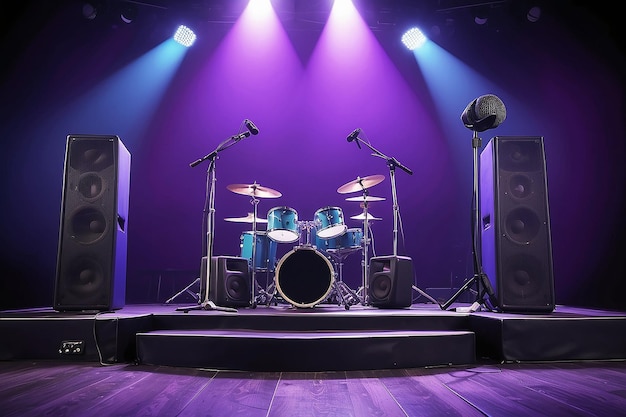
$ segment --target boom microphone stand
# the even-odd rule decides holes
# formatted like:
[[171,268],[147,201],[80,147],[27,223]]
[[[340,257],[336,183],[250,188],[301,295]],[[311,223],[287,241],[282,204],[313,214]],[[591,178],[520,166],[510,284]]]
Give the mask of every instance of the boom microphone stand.
[[[385,155],[367,142],[359,138],[360,129],[357,129],[348,136],[349,142],[354,140],[359,148],[361,148],[360,143],[361,142],[373,152],[371,156],[379,157],[385,160],[389,169],[392,195],[393,215],[393,256],[397,258],[398,254],[397,244],[398,238],[398,226],[400,218],[395,176],[396,167],[398,167],[410,175],[413,175],[412,170],[402,164],[394,157],[390,157]],[[435,303],[434,299],[413,284],[411,288]]]
[[218,158],[218,154],[243,139],[250,136],[254,132],[258,133],[258,129],[250,121],[246,119],[245,123],[249,130],[239,134],[230,137],[219,145],[215,150],[203,157],[189,164],[192,168],[209,159],[209,167],[207,171],[206,194],[207,196],[204,211],[204,220],[203,234],[207,237],[203,244],[203,252],[206,256],[205,281],[205,290],[201,297],[199,305],[186,307],[180,307],[175,310],[187,312],[191,310],[216,310],[230,312],[237,312],[235,308],[221,306],[217,306],[213,301],[209,299],[210,289],[211,265],[214,242],[215,196],[215,184],[216,180],[215,169],[215,163]]

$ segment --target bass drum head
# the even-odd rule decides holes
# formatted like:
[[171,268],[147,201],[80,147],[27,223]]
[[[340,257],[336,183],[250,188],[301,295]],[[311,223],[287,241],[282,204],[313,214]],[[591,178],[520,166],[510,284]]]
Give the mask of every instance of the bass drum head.
[[276,267],[275,279],[276,289],[283,298],[294,306],[303,308],[312,307],[326,299],[331,292],[334,281],[334,269],[328,258],[315,249],[308,247],[302,247],[294,249],[283,256]]

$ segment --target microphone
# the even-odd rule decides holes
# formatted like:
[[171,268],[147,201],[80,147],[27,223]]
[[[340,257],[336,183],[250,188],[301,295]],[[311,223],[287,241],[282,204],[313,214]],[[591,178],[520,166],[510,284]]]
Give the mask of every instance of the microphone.
[[361,129],[359,128],[358,128],[353,131],[350,134],[347,138],[347,141],[350,142],[355,141],[356,139],[356,143],[359,149],[361,149],[361,146],[358,139],[358,135],[361,133]]
[[497,127],[506,119],[506,109],[504,103],[496,96],[492,94],[488,94],[479,97],[468,104],[461,115],[461,119],[466,127],[477,132],[480,132]]
[[361,130],[362,129],[358,128],[356,129],[350,133],[351,134],[347,137],[347,141],[350,142],[354,141],[358,136],[360,134]]
[[259,129],[257,127],[251,120],[247,119],[245,119],[244,122],[245,125],[249,131],[252,135],[256,135],[259,133]]

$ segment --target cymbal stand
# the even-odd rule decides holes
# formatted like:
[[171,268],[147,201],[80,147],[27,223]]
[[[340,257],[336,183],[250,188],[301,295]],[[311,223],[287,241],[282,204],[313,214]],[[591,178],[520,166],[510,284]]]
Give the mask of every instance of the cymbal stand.
[[[388,157],[365,141],[364,141],[357,136],[353,139],[357,142],[357,146],[361,142],[367,146],[372,152],[372,156],[379,157],[385,160],[389,169],[392,194],[393,216],[393,256],[397,258],[398,254],[397,242],[398,240],[398,226],[400,218],[399,211],[399,207],[397,199],[397,195],[395,175],[395,170],[397,166],[408,174],[413,175],[412,170],[402,164],[394,157]],[[412,289],[432,300],[434,300],[419,288],[413,284]],[[365,201],[364,207],[367,208],[367,201]],[[366,231],[364,227],[364,236]],[[365,214],[366,220],[368,216]]]
[[257,233],[257,221],[258,205],[259,201],[254,194],[251,198],[251,203],[253,206],[252,237],[252,250],[251,281],[251,298],[252,308],[256,308],[257,304],[257,299],[255,293],[255,288],[257,284],[256,277],[256,268],[254,264],[256,260]]
[[199,279],[205,279],[205,289],[204,294],[200,294],[200,304],[196,306],[180,307],[175,310],[187,312],[191,310],[216,310],[230,312],[237,312],[237,310],[231,307],[217,306],[213,301],[209,299],[210,289],[211,264],[212,262],[214,241],[215,197],[215,190],[216,174],[215,163],[220,152],[232,146],[242,139],[251,135],[250,130],[230,137],[221,143],[215,150],[203,157],[196,160],[189,164],[192,168],[209,159],[209,166],[207,170],[206,193],[205,205],[204,209],[203,234],[207,237],[203,242],[203,252],[206,256],[206,276]]
[[363,188],[363,213],[364,217],[363,224],[363,238],[362,245],[363,249],[362,258],[362,269],[361,304],[365,306],[369,304],[369,260],[368,256],[369,234],[368,204],[367,196],[368,194],[368,189]]

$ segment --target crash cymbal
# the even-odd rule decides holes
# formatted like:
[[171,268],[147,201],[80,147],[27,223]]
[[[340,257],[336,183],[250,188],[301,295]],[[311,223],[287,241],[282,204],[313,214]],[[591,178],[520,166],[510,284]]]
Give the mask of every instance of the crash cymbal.
[[[351,219],[358,220],[364,220],[366,217],[365,218],[365,213],[361,213],[361,214],[355,216],[351,216]],[[375,217],[369,213],[367,214],[367,219],[368,221],[373,220],[382,220],[382,218]]]
[[370,195],[366,196],[360,196],[350,197],[346,198],[346,201],[357,202],[363,202],[367,201],[368,202],[379,201],[383,201],[386,199],[382,197],[368,196]]
[[[225,221],[241,223],[253,223],[254,221],[254,214],[252,213],[248,213],[248,215],[244,217],[232,218],[226,218],[224,219]],[[257,217],[256,220],[257,223],[266,223],[269,221],[266,219]]]
[[384,175],[372,175],[370,176],[362,177],[358,177],[354,180],[347,183],[338,188],[337,192],[341,194],[362,191],[378,184],[384,180]]
[[262,198],[277,198],[283,196],[280,192],[260,185],[256,183],[250,184],[231,184],[227,186],[227,189],[233,192],[238,194],[252,196]]

